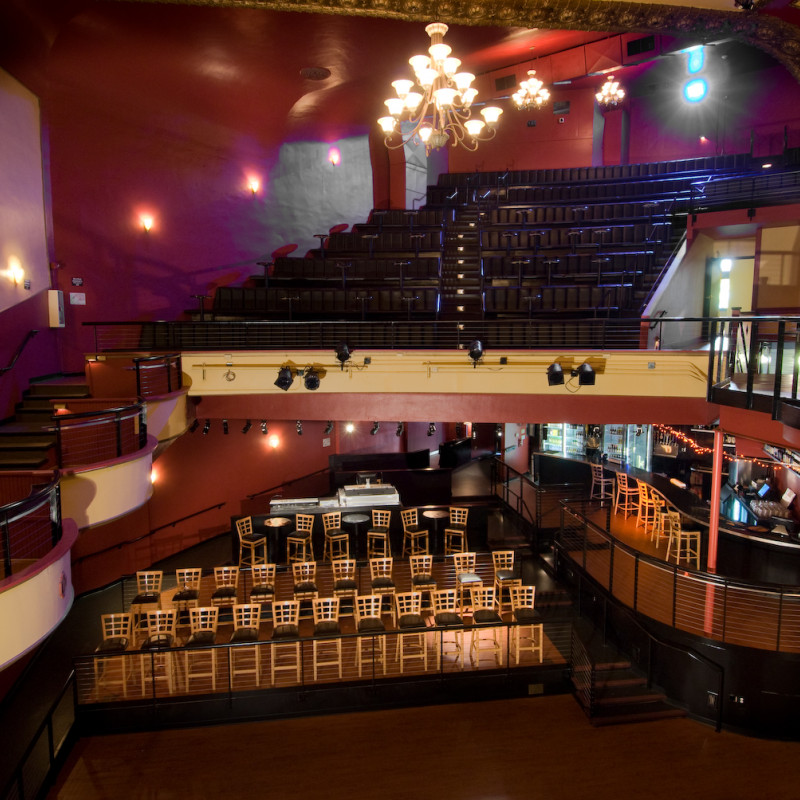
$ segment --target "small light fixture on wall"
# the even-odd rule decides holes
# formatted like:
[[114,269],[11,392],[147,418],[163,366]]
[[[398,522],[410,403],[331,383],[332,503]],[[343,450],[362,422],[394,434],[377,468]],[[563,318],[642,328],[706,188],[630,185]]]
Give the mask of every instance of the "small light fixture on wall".
[[301,421],[297,419],[296,424],[296,431],[298,436],[302,436],[303,434],[303,426]]
[[142,227],[145,232],[150,232],[152,228],[154,223],[154,219],[152,215],[146,214],[141,214],[139,220]]
[[272,434],[268,439],[268,443],[271,448],[275,449],[279,446],[280,442],[279,438],[276,434]]
[[8,267],[2,274],[4,275],[16,286],[20,285],[23,281],[25,273],[19,258],[15,256],[10,256],[8,260]]
[[333,167],[337,167],[341,161],[341,154],[338,148],[335,147],[331,147],[328,152],[328,160]]
[[349,434],[354,432],[355,428],[354,424],[352,422],[348,422],[345,426],[345,431]]
[[259,192],[261,184],[260,179],[254,176],[249,176],[247,183],[247,187],[253,195],[257,194]]

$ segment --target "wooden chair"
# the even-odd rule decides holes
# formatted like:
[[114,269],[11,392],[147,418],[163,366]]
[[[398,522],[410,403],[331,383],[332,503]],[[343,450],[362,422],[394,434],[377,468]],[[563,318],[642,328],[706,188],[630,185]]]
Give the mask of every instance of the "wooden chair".
[[172,597],[172,606],[176,609],[178,623],[180,623],[181,615],[188,614],[190,609],[198,606],[200,585],[202,578],[202,568],[183,568],[176,570],[176,576],[177,590]]
[[669,561],[672,554],[677,564],[682,561],[693,562],[696,569],[700,569],[700,531],[687,531],[682,528],[680,512],[675,511],[668,511],[670,531],[665,559]]
[[426,636],[427,628],[421,613],[421,592],[399,592],[395,596],[398,634],[397,635],[396,654],[401,674],[404,672],[406,660],[421,659],[423,663],[423,669],[427,671],[427,651]]
[[136,572],[137,593],[132,600],[130,606],[134,628],[144,629],[147,611],[161,608],[161,592],[163,580],[163,571],[140,571]]
[[606,477],[601,464],[590,463],[592,479],[590,491],[590,500],[599,499],[602,507],[605,503],[605,501],[613,498],[614,479],[611,477]]
[[[441,669],[442,656],[448,652],[454,653],[461,668],[464,668],[464,624],[459,612],[460,608],[456,589],[440,589],[431,593],[435,627],[443,629],[439,634],[440,638],[440,645],[437,649],[437,669]],[[445,651],[445,630],[452,631],[454,637],[453,642],[455,648],[451,651]]]
[[168,693],[172,694],[175,690],[176,676],[175,662],[173,656],[173,650],[175,643],[176,613],[174,609],[163,610],[157,609],[145,612],[146,625],[145,629],[147,636],[140,646],[140,665],[142,688],[142,694],[146,696],[148,687],[148,677],[150,678],[153,697],[157,691],[157,681],[163,680],[166,684]]
[[[216,643],[219,608],[212,606],[207,607],[193,607],[189,609],[189,616],[190,634],[184,646],[184,670],[187,693],[190,689],[192,678],[211,679],[211,690],[216,691],[216,650],[211,647]],[[203,662],[207,660],[207,668],[203,668]]]
[[338,511],[321,514],[322,518],[324,534],[323,560],[331,561],[342,558],[349,559],[349,535],[341,526],[341,521],[342,513]]
[[[111,613],[101,615],[101,624],[103,635],[102,641],[95,650],[94,667],[95,689],[99,697],[101,686],[119,686],[122,690],[123,697],[127,697],[128,679],[130,675],[133,662],[129,657],[120,655],[128,649],[132,642],[133,622],[133,617],[131,613]],[[111,674],[115,667],[119,668],[117,677]]]
[[375,664],[379,658],[385,676],[386,672],[386,629],[381,616],[383,597],[377,593],[369,595],[358,595],[355,600],[356,604],[355,618],[357,632],[362,635],[358,637],[356,644],[356,661],[359,678],[362,674],[363,662],[363,650],[365,646],[369,647],[368,655],[370,656],[373,667],[373,677]]
[[[470,588],[473,624],[470,654],[471,664],[480,663],[480,654],[486,650],[494,653],[495,661],[498,666],[502,665],[502,620],[499,613],[497,597],[494,587],[474,587]],[[488,628],[491,635],[486,637],[483,632],[483,628]]]
[[300,610],[303,611],[303,604],[306,603],[306,609],[310,608],[310,602],[317,598],[319,594],[318,586],[316,581],[317,567],[316,562],[296,562],[292,564],[293,588],[293,597],[300,605]]
[[431,593],[437,589],[437,584],[433,576],[433,555],[418,555],[409,557],[412,590],[422,593],[427,593],[429,604],[431,601]]
[[[251,515],[235,521],[239,542],[239,566],[251,565],[267,562],[267,538],[266,533],[254,533]],[[261,550],[262,554],[259,558],[257,551]]]
[[[342,643],[339,619],[340,600],[337,596],[326,598],[314,598],[313,603],[313,623],[314,621],[312,656],[314,681],[318,680],[318,667],[336,666],[338,670],[338,679],[342,679]],[[333,651],[327,659],[323,658],[323,650]]]
[[[512,626],[510,633],[510,649],[509,658],[514,655],[516,664],[519,664],[520,653],[529,652],[539,657],[539,664],[543,659],[543,625],[540,621],[539,613],[535,609],[535,597],[536,587],[532,585],[518,586],[512,586],[510,590],[513,620],[518,624]],[[522,643],[524,634],[527,634],[527,644]]]
[[374,558],[369,560],[371,584],[371,593],[381,596],[383,603],[388,597],[389,603],[389,612],[394,624],[395,618],[395,603],[394,598],[396,590],[396,585],[392,578],[393,560],[390,556],[385,558]]
[[367,558],[370,559],[378,557],[391,557],[390,536],[391,510],[372,509],[372,523],[367,532]]
[[[231,684],[235,682],[237,676],[248,675],[254,675],[256,687],[260,685],[261,662],[261,648],[258,643],[260,630],[261,614],[261,604],[235,604],[233,608],[234,629],[230,639],[230,645],[228,649],[229,669]],[[247,657],[252,650],[252,664]]]
[[648,527],[652,527],[655,522],[657,506],[655,498],[652,493],[649,486],[643,481],[638,481],[638,498],[636,527],[643,526],[646,531]]
[[453,554],[457,593],[462,616],[469,605],[470,591],[473,588],[483,587],[483,582],[476,572],[476,553],[472,552],[466,552]]
[[340,603],[340,615],[346,613],[355,614],[355,599],[358,593],[358,584],[356,578],[356,563],[354,559],[338,559],[331,562],[331,566],[334,583],[333,584],[333,596],[342,600],[349,599],[349,611],[345,612],[344,603]]
[[211,605],[221,608],[231,608],[237,603],[238,589],[238,585],[240,574],[239,566],[219,566],[214,568],[214,577],[215,587],[211,595]]
[[621,509],[625,519],[631,514],[636,512],[638,505],[639,492],[637,486],[637,481],[621,471],[616,474],[617,482],[617,486],[615,499],[614,512],[616,515]]
[[467,534],[467,521],[469,508],[450,507],[449,512],[449,522],[444,532],[444,556],[455,554],[468,551]]
[[251,568],[251,573],[252,585],[249,594],[249,602],[262,605],[262,613],[266,610],[264,606],[271,605],[274,600],[275,596],[276,565],[271,563],[255,565]]
[[[273,606],[274,627],[271,642],[271,685],[276,685],[276,672],[289,671],[294,671],[297,683],[301,680],[301,652],[299,638],[299,602],[295,600],[288,601],[274,601]],[[289,658],[285,659],[288,651]]]
[[403,528],[403,540],[402,557],[413,555],[421,555],[429,553],[429,539],[428,530],[419,526],[418,521],[418,508],[401,510],[401,517]]
[[311,514],[296,514],[295,530],[287,535],[286,543],[287,547],[286,559],[288,565],[296,562],[314,561],[313,544],[312,537],[315,515]]
[[[521,578],[516,575],[515,568],[515,552],[512,550],[497,550],[492,552],[494,575],[494,586],[498,601],[500,612],[502,613],[505,605],[511,606],[510,589],[512,586],[521,584]],[[508,599],[507,604],[504,600],[504,591]]]

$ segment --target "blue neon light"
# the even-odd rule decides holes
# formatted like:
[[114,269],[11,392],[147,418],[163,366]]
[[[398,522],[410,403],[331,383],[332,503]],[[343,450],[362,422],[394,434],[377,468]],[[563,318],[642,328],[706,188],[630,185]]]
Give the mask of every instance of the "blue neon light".
[[689,74],[695,74],[702,70],[704,63],[704,49],[701,45],[692,49],[688,53],[688,61],[687,65]]
[[703,100],[706,96],[708,92],[708,85],[705,79],[699,78],[687,82],[684,86],[683,93],[686,100],[691,103],[697,103]]

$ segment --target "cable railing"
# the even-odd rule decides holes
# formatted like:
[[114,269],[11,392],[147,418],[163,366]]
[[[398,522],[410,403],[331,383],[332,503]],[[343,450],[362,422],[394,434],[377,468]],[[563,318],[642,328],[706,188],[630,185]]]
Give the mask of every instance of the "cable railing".
[[758,584],[699,571],[681,564],[672,564],[642,553],[623,543],[596,525],[584,514],[564,504],[562,525],[556,537],[556,548],[561,556],[575,563],[593,580],[619,602],[637,613],[668,626],[720,642],[776,652],[800,653],[800,587]]
[[57,458],[60,467],[84,466],[133,454],[144,447],[147,441],[146,405],[144,401],[123,407],[78,413],[58,414],[53,417],[54,429],[57,435]]
[[800,202],[800,171],[772,172],[763,171],[755,174],[749,173],[705,179],[691,184],[690,213],[694,214],[722,208],[754,208],[777,204],[786,204]]
[[45,485],[33,485],[29,496],[18,501],[0,507],[0,560],[2,564],[3,578],[8,578],[47,555],[60,541],[62,531],[59,482],[51,473],[49,482]]
[[180,354],[175,353],[142,357],[134,357],[132,360],[134,367],[136,379],[136,392],[138,397],[151,397],[170,393],[182,389],[182,374]]

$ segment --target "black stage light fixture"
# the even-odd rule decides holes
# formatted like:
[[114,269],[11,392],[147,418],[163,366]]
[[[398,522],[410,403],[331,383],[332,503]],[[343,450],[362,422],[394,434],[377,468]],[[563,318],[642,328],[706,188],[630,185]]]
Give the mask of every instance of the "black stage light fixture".
[[304,385],[306,389],[312,391],[318,389],[320,385],[320,380],[319,373],[312,367],[307,367],[304,372]]
[[291,368],[287,367],[280,367],[277,378],[274,385],[284,391],[288,391],[293,383],[293,377]]
[[267,435],[268,433],[268,428],[267,421],[262,419],[260,424],[262,435]]
[[252,426],[251,420],[248,419],[242,429],[242,434],[247,434],[251,428]]
[[206,419],[202,430],[203,435],[204,435],[208,434],[211,425],[210,420],[211,419]]
[[380,423],[376,421],[375,423],[374,421],[372,428],[370,432],[370,435],[376,435],[379,431],[380,427]]
[[403,422],[399,422],[397,423],[396,432],[396,436],[399,437],[403,435],[404,431],[404,424]]
[[577,369],[573,369],[571,372],[572,377],[578,377],[578,382],[580,386],[591,385],[595,385],[595,373],[590,364],[583,362]]
[[302,423],[300,420],[296,421],[296,431],[298,436],[302,436],[303,434],[303,427]]
[[555,362],[548,366],[547,371],[548,385],[551,386],[564,384],[564,377],[563,370],[560,364]]
[[328,421],[326,426],[324,430],[324,434],[326,435],[330,435],[333,431],[334,427],[334,425],[333,421]]
[[432,423],[429,423],[427,434],[429,437],[432,436],[436,433],[436,427],[435,423],[431,422]]
[[199,420],[195,418],[189,428],[189,433],[193,433],[198,429],[199,425]]
[[222,420],[223,434],[228,436],[229,432],[229,427],[227,418]]
[[470,344],[468,353],[473,362],[473,367],[477,368],[477,362],[483,357],[484,353],[482,342],[479,340],[475,340]]
[[343,370],[345,364],[351,357],[351,352],[348,345],[344,342],[342,342],[336,347],[335,354],[337,359],[340,363],[341,370]]

